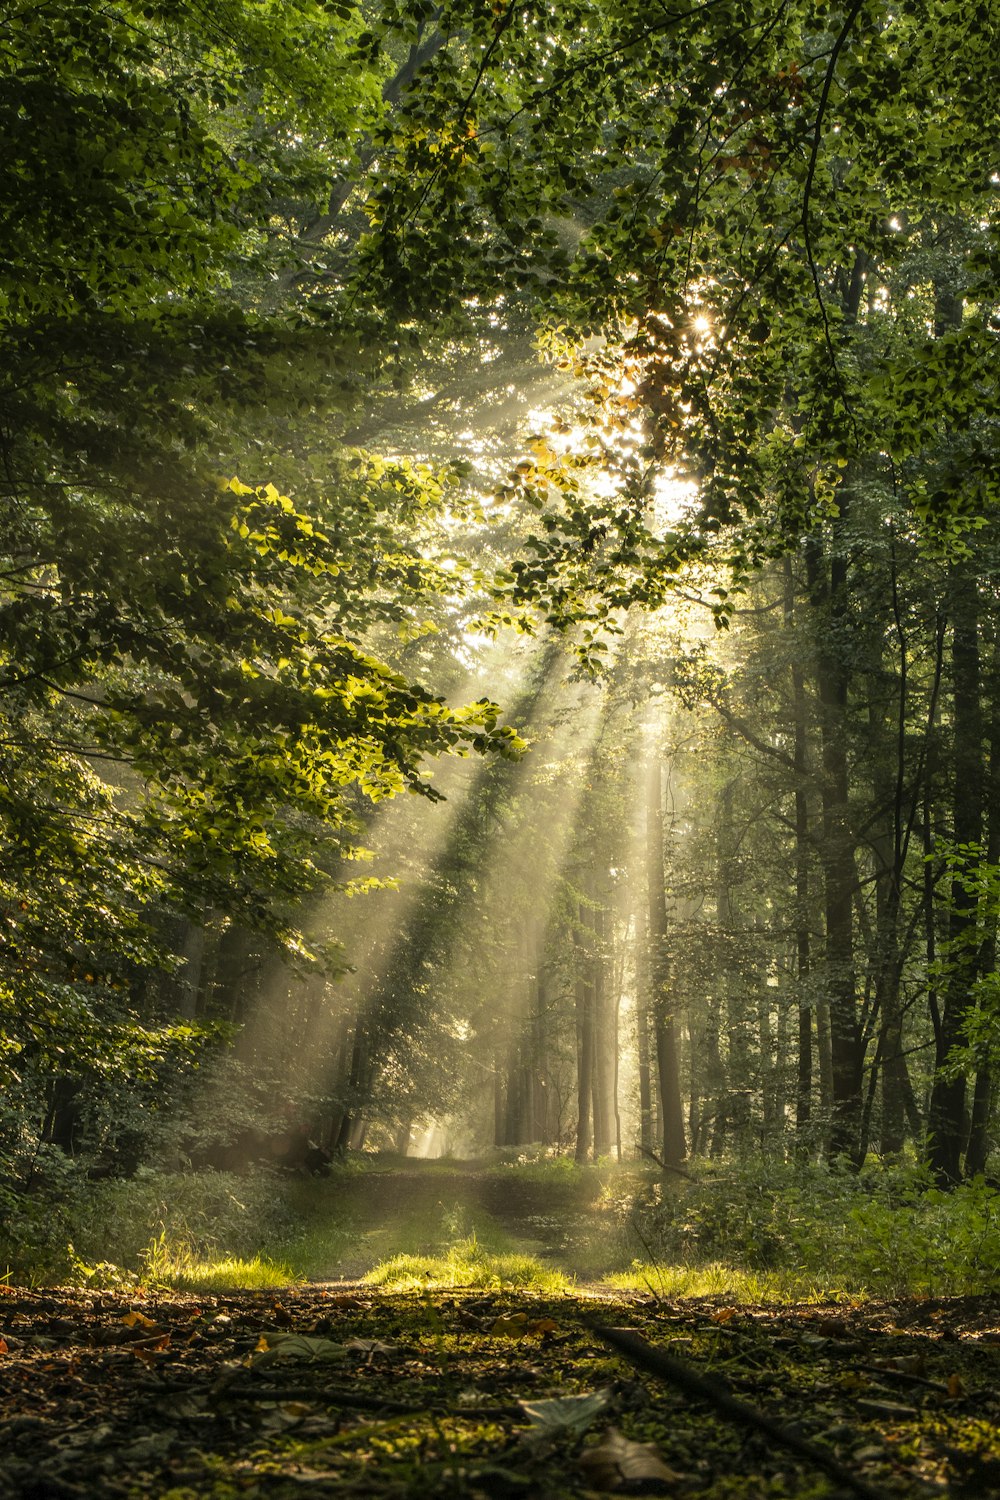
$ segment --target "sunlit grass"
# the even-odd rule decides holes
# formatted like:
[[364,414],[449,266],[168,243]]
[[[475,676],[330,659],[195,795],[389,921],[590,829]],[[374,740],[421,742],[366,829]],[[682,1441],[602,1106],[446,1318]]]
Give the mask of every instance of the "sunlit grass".
[[396,1255],[374,1267],[363,1279],[366,1284],[394,1291],[466,1287],[480,1289],[519,1288],[556,1295],[572,1290],[572,1283],[562,1274],[529,1255],[493,1252],[480,1245],[474,1235],[452,1245],[441,1255]]
[[627,1270],[608,1275],[604,1283],[618,1290],[648,1292],[662,1299],[693,1298],[723,1298],[738,1304],[785,1304],[806,1302],[857,1301],[862,1294],[831,1285],[827,1286],[791,1271],[759,1271],[747,1270],[720,1262],[711,1262],[700,1266],[651,1264],[637,1261]]
[[142,1280],[180,1290],[203,1292],[227,1292],[241,1290],[269,1290],[299,1284],[303,1279],[288,1263],[259,1254],[244,1256],[222,1252],[216,1255],[201,1253],[188,1241],[171,1239],[164,1231],[149,1244],[141,1258],[143,1263]]
[[258,1256],[251,1259],[229,1258],[213,1261],[195,1262],[177,1267],[169,1276],[168,1284],[176,1289],[206,1292],[219,1292],[239,1290],[267,1290],[298,1285],[302,1279],[286,1264]]

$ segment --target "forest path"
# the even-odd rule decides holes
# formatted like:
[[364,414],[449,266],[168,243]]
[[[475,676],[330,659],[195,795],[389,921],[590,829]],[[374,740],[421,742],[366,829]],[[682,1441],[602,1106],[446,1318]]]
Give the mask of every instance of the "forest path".
[[[589,1297],[461,1288],[393,1295],[370,1288],[319,1288],[204,1296],[140,1288],[124,1293],[0,1286],[0,1491],[6,1500],[145,1500],[296,1500],[303,1495],[425,1500],[577,1500],[610,1492],[668,1493],[686,1500],[834,1500],[834,1496],[909,1497],[1000,1493],[1000,1403],[997,1392],[1000,1298],[840,1307],[727,1307],[716,1301],[658,1302],[647,1296]],[[753,1432],[719,1406],[616,1357],[593,1325],[628,1325],[690,1370],[725,1379],[726,1388],[810,1445],[807,1454]],[[851,1487],[824,1481],[832,1463],[851,1478]]]
[[623,1230],[623,1203],[637,1185],[637,1175],[620,1169],[609,1171],[604,1177],[567,1172],[565,1182],[554,1180],[551,1171],[534,1180],[524,1168],[508,1171],[480,1162],[403,1161],[309,1185],[297,1197],[313,1226],[308,1256],[312,1281],[354,1280],[395,1256],[439,1256],[460,1245],[473,1243],[488,1253],[533,1256],[546,1267],[585,1282],[596,1281],[628,1257]]

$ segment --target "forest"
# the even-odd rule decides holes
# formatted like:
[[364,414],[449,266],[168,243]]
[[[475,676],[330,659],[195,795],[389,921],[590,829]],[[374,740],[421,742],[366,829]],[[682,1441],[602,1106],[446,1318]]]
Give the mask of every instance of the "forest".
[[1000,22],[989,0],[12,0],[0,6],[0,490],[0,1394],[0,1470],[20,1497],[376,1495],[796,1497],[986,1493],[1000,1481],[995,1345],[1000,1339]]

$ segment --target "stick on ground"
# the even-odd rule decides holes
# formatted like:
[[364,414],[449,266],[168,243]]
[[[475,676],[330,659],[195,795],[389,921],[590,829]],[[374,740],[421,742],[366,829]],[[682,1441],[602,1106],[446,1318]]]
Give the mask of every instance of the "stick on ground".
[[767,1436],[773,1442],[805,1459],[865,1500],[887,1500],[886,1493],[874,1488],[847,1468],[833,1455],[732,1394],[720,1382],[702,1374],[685,1363],[653,1346],[632,1331],[590,1323],[590,1327],[596,1335],[639,1368],[666,1381],[686,1395],[709,1403],[722,1415],[735,1423]]

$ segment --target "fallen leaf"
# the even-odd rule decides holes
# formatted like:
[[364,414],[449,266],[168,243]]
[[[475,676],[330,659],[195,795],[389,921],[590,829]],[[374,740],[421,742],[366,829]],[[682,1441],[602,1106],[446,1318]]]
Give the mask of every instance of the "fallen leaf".
[[926,1363],[923,1354],[897,1356],[886,1361],[886,1368],[913,1375],[924,1376],[926,1372]]
[[0,1336],[0,1354],[5,1354],[9,1352],[8,1347],[7,1341]]
[[375,1339],[363,1338],[358,1337],[348,1340],[344,1346],[345,1349],[365,1353],[371,1358],[376,1355],[392,1355],[398,1352],[398,1346]]
[[346,1355],[345,1346],[327,1339],[297,1334],[270,1331],[262,1334],[251,1357],[251,1362],[255,1367],[280,1358],[293,1358],[329,1362],[343,1359]]
[[131,1310],[120,1319],[125,1326],[130,1328],[137,1327],[145,1328],[151,1330],[157,1327],[156,1322],[138,1311]]
[[512,1314],[508,1316],[504,1315],[497,1318],[492,1326],[491,1333],[493,1337],[502,1336],[516,1338],[522,1338],[527,1330],[528,1322],[527,1316],[524,1312]]
[[546,1434],[561,1432],[583,1433],[607,1405],[610,1398],[605,1390],[561,1398],[556,1398],[529,1402],[520,1399],[518,1403],[536,1431]]
[[599,1491],[614,1492],[632,1488],[636,1486],[661,1488],[677,1485],[683,1477],[664,1463],[654,1443],[643,1444],[627,1439],[616,1427],[609,1427],[599,1444],[584,1450],[579,1462],[586,1475],[588,1483]]
[[527,1322],[526,1333],[531,1336],[540,1337],[557,1332],[558,1328],[556,1321],[549,1317],[544,1317]]
[[724,1307],[716,1311],[709,1316],[712,1322],[719,1324],[723,1324],[727,1323],[737,1316],[737,1309],[734,1307]]
[[161,1355],[170,1345],[170,1335],[165,1334],[157,1338],[143,1340],[131,1345],[131,1352],[146,1365],[151,1368],[160,1362],[156,1355]]

